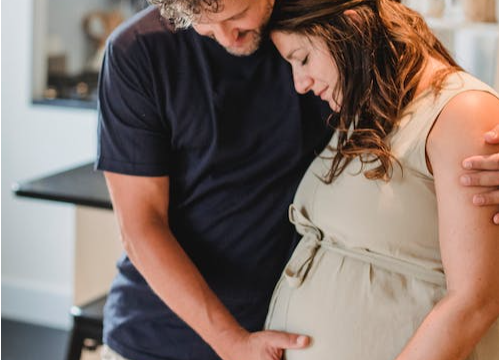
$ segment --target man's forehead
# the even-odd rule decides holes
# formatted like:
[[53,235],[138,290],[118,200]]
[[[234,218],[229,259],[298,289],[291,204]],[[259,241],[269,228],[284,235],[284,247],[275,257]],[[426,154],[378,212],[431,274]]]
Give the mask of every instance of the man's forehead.
[[227,21],[233,19],[237,18],[245,13],[250,8],[251,2],[257,0],[220,0],[216,8],[211,7],[207,7],[203,10],[201,12],[194,20],[194,24],[207,24]]

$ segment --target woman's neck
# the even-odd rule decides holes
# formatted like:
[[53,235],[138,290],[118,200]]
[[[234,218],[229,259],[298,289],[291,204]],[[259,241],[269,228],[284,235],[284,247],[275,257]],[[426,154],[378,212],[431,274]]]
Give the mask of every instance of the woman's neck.
[[420,81],[417,87],[415,92],[414,97],[416,97],[423,92],[432,87],[436,74],[440,71],[445,69],[449,67],[449,65],[433,57],[429,57],[426,62],[424,66],[423,73]]

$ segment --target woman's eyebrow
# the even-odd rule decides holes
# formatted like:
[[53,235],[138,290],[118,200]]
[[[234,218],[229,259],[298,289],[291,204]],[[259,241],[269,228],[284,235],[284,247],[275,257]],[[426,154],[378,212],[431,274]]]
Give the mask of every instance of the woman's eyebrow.
[[287,54],[285,58],[289,60],[290,59],[291,59],[294,53],[301,49],[301,47],[297,47],[299,48],[296,48],[292,50]]

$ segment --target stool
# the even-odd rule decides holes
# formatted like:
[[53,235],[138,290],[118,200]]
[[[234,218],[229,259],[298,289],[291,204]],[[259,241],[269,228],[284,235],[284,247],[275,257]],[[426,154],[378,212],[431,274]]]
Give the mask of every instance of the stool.
[[90,350],[95,350],[98,346],[102,344],[103,326],[103,308],[107,298],[107,294],[81,306],[72,306],[70,313],[71,313],[73,320],[73,327],[71,331],[71,336],[68,350],[66,360],[79,360],[82,352],[83,348]]

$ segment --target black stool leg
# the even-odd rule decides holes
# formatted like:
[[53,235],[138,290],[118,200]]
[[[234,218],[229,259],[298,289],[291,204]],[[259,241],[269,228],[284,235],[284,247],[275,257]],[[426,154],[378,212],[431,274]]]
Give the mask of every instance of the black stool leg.
[[67,353],[66,360],[80,360],[82,349],[83,349],[84,337],[78,330],[76,326],[73,326],[73,328],[71,332],[71,337],[69,345],[69,348]]
[[71,313],[73,320],[73,327],[71,332],[71,336],[67,353],[66,360],[80,360],[81,355],[83,348],[91,350],[95,350],[98,346],[102,344],[103,328],[103,309],[107,298],[105,295],[80,306],[73,306],[71,309]]

